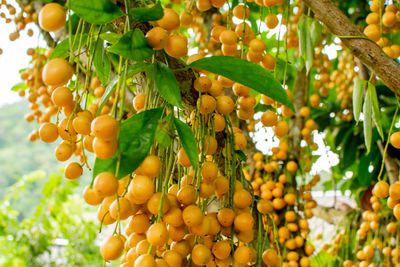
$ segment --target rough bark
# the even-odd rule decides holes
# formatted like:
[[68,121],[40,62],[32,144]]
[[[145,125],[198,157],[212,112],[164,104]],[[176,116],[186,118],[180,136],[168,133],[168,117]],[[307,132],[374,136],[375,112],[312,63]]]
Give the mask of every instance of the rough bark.
[[397,95],[400,96],[400,65],[396,63],[393,59],[389,58],[376,43],[369,40],[357,37],[365,36],[358,27],[351,22],[334,4],[331,0],[304,0],[304,1],[316,15],[328,28],[332,33],[338,36],[345,36],[345,38],[341,38],[342,41],[352,52],[356,56],[366,65],[373,70],[378,77]]
[[337,225],[338,224],[343,220],[346,215],[348,211],[341,210],[334,208],[330,207],[326,207],[318,205],[312,210],[315,217],[322,219],[328,223]]

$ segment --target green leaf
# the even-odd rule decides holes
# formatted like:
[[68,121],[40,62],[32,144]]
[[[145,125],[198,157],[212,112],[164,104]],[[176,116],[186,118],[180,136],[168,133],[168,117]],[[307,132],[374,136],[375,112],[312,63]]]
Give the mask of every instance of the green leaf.
[[198,153],[196,140],[192,131],[189,126],[185,123],[176,118],[174,118],[174,123],[178,133],[178,135],[182,144],[183,148],[192,164],[193,168],[197,168],[196,167],[198,163]]
[[161,96],[170,104],[178,107],[183,108],[182,103],[181,95],[178,84],[174,75],[171,69],[165,64],[160,62],[155,62],[157,63],[152,64],[152,67],[149,72],[150,76],[155,80],[156,87]]
[[306,30],[307,24],[307,17],[303,15],[299,19],[297,28],[299,39],[299,47],[300,63],[300,67],[301,69],[304,65],[306,61],[307,40],[307,28]]
[[113,157],[103,160],[104,159],[96,158],[95,160],[92,176],[95,177],[99,174],[103,172],[110,172],[114,174],[115,174],[117,159],[117,155],[114,155]]
[[310,266],[333,266],[331,265],[335,259],[334,257],[329,254],[325,251],[321,251],[313,257],[310,262]]
[[138,22],[156,21],[162,18],[164,14],[163,13],[163,9],[160,2],[157,2],[153,7],[149,8],[132,8],[130,12],[133,21]]
[[314,49],[318,42],[320,38],[322,33],[323,27],[319,21],[315,19],[309,17],[309,25],[311,44],[313,49]]
[[343,140],[344,139],[342,148],[340,152],[340,165],[339,165],[343,170],[348,168],[348,167],[352,165],[357,158],[357,152],[359,143],[358,142],[359,138],[358,137],[353,135],[353,130],[347,132],[345,136],[342,136]]
[[73,45],[73,52],[75,52],[79,47],[79,42],[81,39],[81,44],[86,44],[88,36],[88,34],[78,34],[69,37],[60,42],[54,49],[50,57],[50,59],[59,58],[67,58],[70,54],[70,40],[72,44],[74,39],[75,39],[75,43]]
[[270,105],[261,104],[259,101],[254,108],[254,111],[255,113],[260,112],[264,112],[268,110],[271,110],[272,109]]
[[190,64],[189,67],[205,70],[225,77],[231,80],[251,88],[260,93],[264,94],[294,110],[293,105],[282,86],[274,77],[273,74],[263,68],[258,64],[237,58],[228,56],[213,56],[200,59]]
[[132,76],[138,74],[138,73],[146,70],[152,64],[145,62],[139,62],[128,66],[127,73],[128,76]]
[[115,86],[118,81],[118,76],[116,76],[109,84],[106,89],[105,92],[102,97],[100,101],[100,103],[97,111],[96,116],[99,116],[104,106],[108,101],[112,94],[115,90],[116,88]]
[[111,63],[109,59],[108,55],[104,48],[102,40],[97,40],[97,42],[93,58],[93,63],[98,77],[103,85],[107,84],[108,81],[110,77],[111,69]]
[[312,45],[310,28],[311,26],[312,21],[311,20],[308,16],[307,18],[306,27],[306,37],[305,35],[306,42],[306,46],[305,53],[304,57],[307,74],[309,73],[313,65],[313,52],[314,46]]
[[367,90],[371,100],[372,104],[372,118],[377,128],[379,134],[381,137],[383,141],[384,139],[384,135],[382,127],[381,116],[380,110],[379,108],[379,104],[378,100],[375,85],[370,82],[368,82],[368,86]]
[[358,78],[356,78],[354,82],[353,91],[353,112],[354,118],[358,124],[361,111],[362,104],[363,98],[363,94],[366,83],[366,81],[362,79]]
[[11,88],[12,91],[17,91],[24,90],[28,89],[28,86],[23,82],[19,82],[21,83],[18,83]]
[[108,48],[109,52],[119,55],[131,60],[140,61],[144,60],[150,57],[155,52],[147,44],[146,40],[142,31],[136,28],[136,29],[130,31],[124,34],[117,43]]
[[121,126],[120,141],[121,158],[120,167],[118,178],[122,178],[136,170],[140,165],[148,154],[153,143],[155,134],[158,124],[163,112],[162,108],[157,108],[140,112],[123,122]]
[[[79,16],[75,15],[77,14],[72,14],[66,22],[65,24],[65,28],[66,32],[71,32],[72,34],[76,34],[78,23],[79,25]],[[69,28],[71,24],[71,31]]]
[[115,19],[124,15],[120,8],[109,0],[71,0],[69,2],[71,10],[81,18],[86,21],[93,24],[105,24],[109,23]]
[[[117,179],[121,179],[135,171],[140,165],[148,154],[153,143],[156,129],[157,129],[158,122],[162,115],[162,108],[148,110],[138,113],[121,123],[119,148],[121,154],[118,175]],[[96,158],[95,164],[93,170],[93,177],[102,172],[110,172],[115,173],[116,169],[118,156],[114,155],[113,157],[103,160]]]
[[159,122],[156,132],[155,137],[156,141],[165,148],[166,148],[172,143],[175,129],[175,126],[173,122],[173,116],[171,112],[169,115]]
[[247,161],[247,157],[243,151],[239,150],[235,150],[235,152],[240,160],[245,162]]
[[299,50],[300,58],[304,61],[301,61],[305,64],[308,74],[311,69],[313,64],[314,53],[314,49],[321,35],[323,27],[318,21],[308,16],[303,15],[300,19],[298,24],[299,44]]
[[363,108],[364,120],[364,135],[365,143],[367,150],[367,154],[369,154],[371,148],[372,132],[372,102],[371,97],[368,91],[367,92],[365,99]]
[[114,44],[118,42],[122,36],[122,34],[120,34],[112,32],[107,32],[109,33],[102,33],[100,34],[100,38],[110,43],[110,44]]

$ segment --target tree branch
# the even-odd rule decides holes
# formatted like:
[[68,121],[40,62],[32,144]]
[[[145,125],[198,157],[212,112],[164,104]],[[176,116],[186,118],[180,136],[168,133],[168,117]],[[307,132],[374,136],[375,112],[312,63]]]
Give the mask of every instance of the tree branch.
[[392,59],[388,57],[376,43],[369,40],[356,37],[365,36],[340,10],[333,4],[331,0],[304,0],[304,1],[333,34],[338,36],[342,36],[341,40],[352,52],[356,56],[366,65],[373,70],[378,77],[397,95],[400,96],[400,66]]
[[322,219],[328,223],[337,225],[338,224],[343,220],[346,215],[348,211],[346,211],[332,207],[328,207],[317,205],[312,211],[315,217]]

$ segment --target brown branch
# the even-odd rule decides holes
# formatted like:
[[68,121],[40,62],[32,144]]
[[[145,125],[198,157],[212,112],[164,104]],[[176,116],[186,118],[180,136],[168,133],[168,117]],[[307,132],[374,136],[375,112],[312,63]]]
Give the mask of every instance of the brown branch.
[[336,225],[343,221],[349,209],[345,210],[341,207],[337,208],[332,207],[328,207],[317,205],[312,211],[315,217],[322,219],[327,222],[331,224],[335,224]]
[[[386,151],[386,155],[384,164],[387,172],[390,183],[391,184],[393,184],[399,180],[399,169],[398,165],[393,157],[390,155],[389,151],[390,150]],[[383,157],[384,151],[384,147],[383,143],[379,140],[378,142],[378,146]]]
[[400,66],[392,59],[388,57],[376,43],[369,40],[357,37],[366,36],[339,10],[331,0],[304,0],[304,1],[316,15],[328,28],[334,35],[342,36],[341,40],[352,52],[356,56],[366,65],[373,70],[378,77],[397,95],[400,96]]

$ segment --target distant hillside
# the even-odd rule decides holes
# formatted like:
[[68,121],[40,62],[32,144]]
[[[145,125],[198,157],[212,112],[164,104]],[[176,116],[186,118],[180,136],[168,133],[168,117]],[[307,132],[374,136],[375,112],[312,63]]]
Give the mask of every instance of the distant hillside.
[[[59,173],[67,163],[59,162],[55,159],[54,152],[56,145],[60,141],[50,144],[39,141],[31,142],[27,139],[30,132],[38,127],[37,122],[29,123],[24,120],[24,115],[30,111],[26,100],[21,100],[20,102],[0,107],[0,189],[0,199],[4,196],[4,189],[16,181],[15,177],[30,173],[37,170],[41,170],[48,174],[53,173]],[[21,209],[25,211],[29,211],[30,201],[37,199],[37,196],[41,194],[42,185],[46,180],[45,178],[41,183],[35,185],[27,191],[27,196],[21,204]],[[89,183],[89,175],[87,171],[80,179],[81,185],[77,190],[81,191],[84,186]]]

